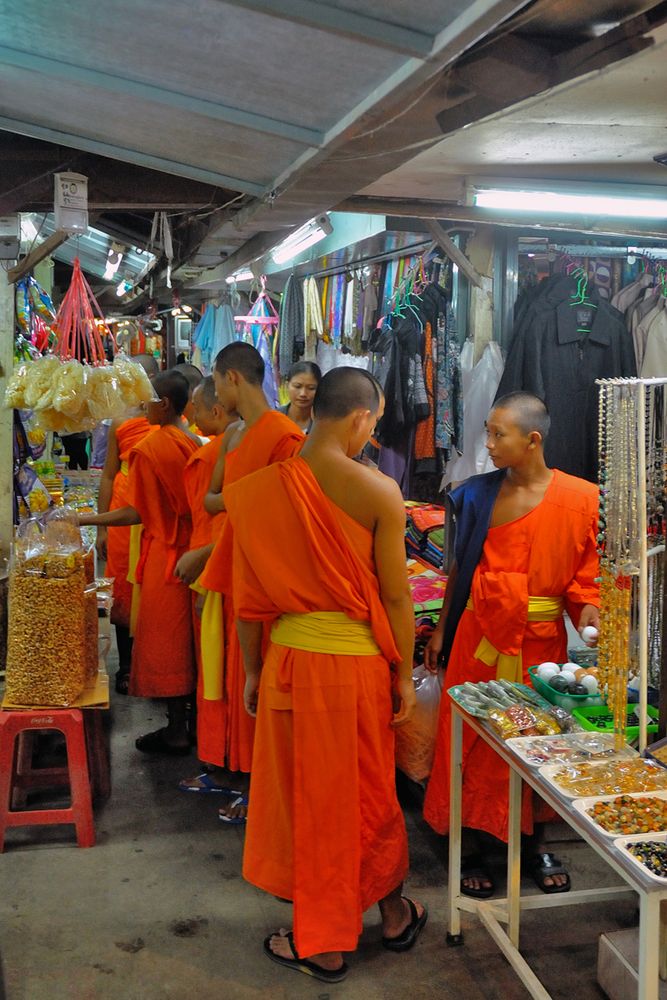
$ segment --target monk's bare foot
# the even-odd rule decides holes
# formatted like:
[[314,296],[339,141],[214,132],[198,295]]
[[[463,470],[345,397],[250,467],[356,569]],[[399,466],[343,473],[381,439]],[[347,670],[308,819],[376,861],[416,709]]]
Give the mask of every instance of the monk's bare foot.
[[233,798],[224,806],[219,809],[219,819],[223,822],[234,825],[239,825],[245,823],[248,809],[248,799],[247,794],[240,794]]
[[461,860],[461,877],[460,886],[462,894],[471,896],[475,898],[488,898],[493,894],[495,886],[483,859],[480,855],[473,855]]
[[[269,942],[269,947],[274,955],[287,959],[293,959],[296,957],[287,931],[282,927],[280,931],[270,937]],[[335,971],[339,969],[343,966],[343,960],[341,952],[332,952],[328,953],[323,953],[307,956],[309,962],[329,971]]]
[[[401,897],[401,904],[399,913],[389,912],[383,913],[382,927],[383,937],[387,939],[399,938],[410,924],[413,918],[412,910],[409,902],[407,898]],[[418,902],[413,900],[413,903],[419,920],[425,912],[424,906]]]
[[570,890],[570,878],[564,865],[554,854],[542,849],[531,856],[524,857],[522,862],[526,869],[527,873],[531,874],[539,888],[546,893],[564,892]]

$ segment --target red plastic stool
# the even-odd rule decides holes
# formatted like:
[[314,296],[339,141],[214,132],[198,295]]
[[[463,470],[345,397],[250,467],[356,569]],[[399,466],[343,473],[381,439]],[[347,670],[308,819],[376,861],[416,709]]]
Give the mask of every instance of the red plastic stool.
[[[61,824],[75,824],[78,847],[93,847],[95,838],[84,714],[80,709],[39,709],[34,711],[0,710],[0,854],[4,849],[5,830],[9,827]],[[67,767],[31,769],[33,735],[43,730],[57,730],[63,733],[67,748]],[[27,810],[15,807],[25,804],[26,792],[31,789],[60,787],[69,784],[72,804],[67,808]]]

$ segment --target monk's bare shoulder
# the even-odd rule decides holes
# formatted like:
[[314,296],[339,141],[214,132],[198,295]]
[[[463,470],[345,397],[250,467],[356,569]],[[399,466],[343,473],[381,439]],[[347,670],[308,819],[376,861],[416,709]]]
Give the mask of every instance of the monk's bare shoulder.
[[404,503],[402,494],[398,485],[392,478],[374,468],[355,461],[351,462],[348,461],[346,470],[348,483],[352,489],[364,498],[365,502],[378,514],[384,511],[404,511]]

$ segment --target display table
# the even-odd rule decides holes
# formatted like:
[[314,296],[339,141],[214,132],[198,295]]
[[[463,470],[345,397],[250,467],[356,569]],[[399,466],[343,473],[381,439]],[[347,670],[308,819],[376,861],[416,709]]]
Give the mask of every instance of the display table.
[[[538,769],[521,760],[500,737],[452,701],[450,840],[449,845],[449,930],[447,941],[451,946],[462,944],[461,911],[476,913],[534,1000],[550,1000],[550,996],[521,954],[519,948],[521,911],[587,903],[616,898],[631,891],[638,892],[640,908],[638,1000],[659,1000],[659,974],[665,977],[665,942],[661,939],[660,902],[667,899],[667,883],[663,886],[632,861],[628,855],[572,808],[572,800],[558,790],[540,774]],[[504,899],[477,900],[460,894],[461,867],[462,737],[464,724],[469,725],[510,767],[507,867],[508,896]],[[617,873],[628,885],[558,893],[521,896],[521,832],[520,828],[522,784],[525,780]]]

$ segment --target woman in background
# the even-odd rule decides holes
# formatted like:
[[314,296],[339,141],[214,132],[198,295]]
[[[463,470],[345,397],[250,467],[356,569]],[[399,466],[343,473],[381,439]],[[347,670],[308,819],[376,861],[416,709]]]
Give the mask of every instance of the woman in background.
[[321,370],[317,364],[310,362],[302,361],[292,365],[288,373],[287,389],[289,396],[289,402],[283,406],[279,407],[279,411],[287,415],[304,433],[308,434],[312,426],[312,407],[315,394],[321,379]]

